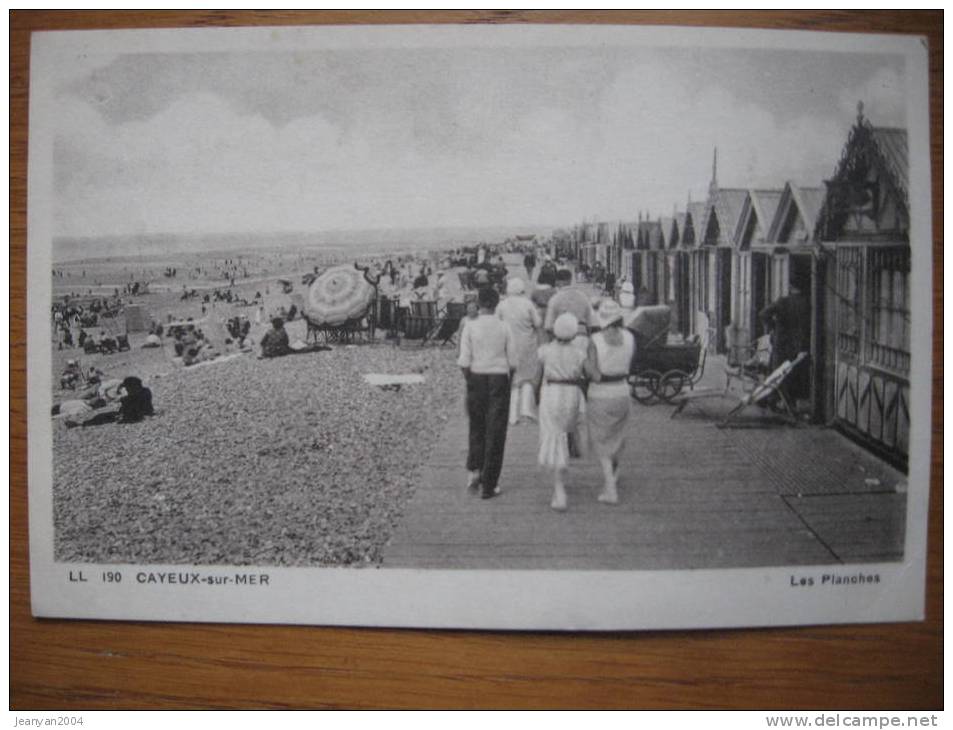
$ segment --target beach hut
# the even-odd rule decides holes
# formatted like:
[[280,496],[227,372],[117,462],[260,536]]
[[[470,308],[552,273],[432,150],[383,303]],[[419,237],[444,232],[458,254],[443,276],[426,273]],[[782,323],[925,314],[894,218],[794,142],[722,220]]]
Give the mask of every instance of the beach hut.
[[676,331],[684,335],[690,332],[691,313],[690,304],[690,282],[689,278],[690,264],[690,255],[682,245],[686,227],[687,213],[676,211],[673,220],[671,236],[669,242],[669,263],[671,274],[671,298],[674,302],[673,312],[674,326]]
[[[707,322],[710,282],[708,252],[702,245],[707,227],[709,208],[705,202],[689,202],[687,206],[685,228],[681,244],[689,254],[688,273],[689,334],[706,334],[699,329],[709,327]],[[700,321],[699,312],[705,316],[705,321]]]
[[639,277],[635,284],[636,288],[641,294],[639,302],[640,305],[661,303],[659,285],[660,253],[662,249],[662,238],[660,225],[658,220],[651,220],[647,218],[639,221],[636,247],[639,263]]
[[765,334],[764,326],[757,314],[771,301],[771,281],[770,276],[772,251],[767,242],[768,232],[782,194],[782,189],[752,189],[747,191],[739,216],[734,237],[733,254],[733,283],[732,320],[734,344],[737,349],[733,352],[729,342],[729,357],[742,357],[741,350],[752,346],[757,338]]
[[[820,408],[836,425],[888,459],[906,467],[909,439],[910,347],[910,284],[911,256],[907,134],[905,129],[876,127],[864,118],[861,105],[833,177],[827,181],[814,236],[820,242],[819,273],[830,293],[824,313],[823,366],[819,372],[823,388]],[[929,239],[912,244],[929,247]]]
[[708,203],[708,213],[706,231],[702,246],[707,250],[708,286],[708,298],[706,306],[714,336],[714,348],[716,352],[727,352],[732,338],[732,292],[737,281],[733,276],[733,264],[734,238],[740,213],[748,190],[735,188],[720,188],[713,178]]
[[620,262],[618,274],[618,279],[624,277],[628,282],[633,282],[633,275],[636,265],[635,241],[637,236],[637,222],[620,222],[618,228],[614,242],[618,249]]
[[674,256],[671,252],[674,232],[674,218],[662,216],[658,218],[659,234],[659,248],[656,255],[659,262],[657,285],[659,304],[668,304],[671,308],[675,300],[674,289],[674,271],[673,266]]
[[811,256],[815,249],[814,231],[824,194],[822,188],[799,186],[789,181],[785,184],[766,238],[766,244],[772,251],[771,300],[787,295],[790,281],[795,278],[806,283],[811,279]]
[[[823,195],[823,188],[802,186],[787,181],[782,190],[763,247],[770,263],[767,281],[767,301],[771,302],[789,294],[791,284],[795,282],[811,302],[810,390],[811,412],[815,419],[820,418],[819,399],[823,386],[821,373],[824,314],[827,300],[824,283],[825,274],[819,264],[815,230]],[[761,310],[756,308],[755,316]]]

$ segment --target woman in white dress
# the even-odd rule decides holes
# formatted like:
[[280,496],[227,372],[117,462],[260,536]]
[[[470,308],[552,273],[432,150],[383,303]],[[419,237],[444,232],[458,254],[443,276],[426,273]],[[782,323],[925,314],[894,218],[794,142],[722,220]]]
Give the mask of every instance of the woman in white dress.
[[542,325],[542,320],[536,306],[525,294],[525,284],[520,278],[512,278],[507,281],[506,298],[497,306],[496,314],[508,326],[517,349],[517,366],[511,382],[511,388],[509,412],[509,425],[516,425],[523,418],[537,420],[534,384],[538,367],[537,351],[539,344],[539,335]]
[[627,378],[635,350],[635,339],[632,333],[623,327],[623,310],[614,300],[606,299],[601,303],[597,314],[602,329],[591,337],[589,358],[592,371],[592,380],[588,389],[587,415],[592,448],[600,462],[604,476],[604,488],[597,498],[601,503],[618,504],[617,484],[620,454],[623,450],[626,430],[629,421],[631,404]]
[[577,335],[578,321],[572,313],[565,312],[554,321],[553,332],[555,339],[539,348],[538,355],[543,379],[539,410],[540,436],[539,465],[554,469],[554,490],[551,506],[554,510],[563,511],[568,507],[565,480],[570,456],[568,440],[568,435],[573,432],[580,449],[586,444],[580,433],[585,425],[586,401],[581,387],[583,379],[590,371],[587,352],[572,344]]

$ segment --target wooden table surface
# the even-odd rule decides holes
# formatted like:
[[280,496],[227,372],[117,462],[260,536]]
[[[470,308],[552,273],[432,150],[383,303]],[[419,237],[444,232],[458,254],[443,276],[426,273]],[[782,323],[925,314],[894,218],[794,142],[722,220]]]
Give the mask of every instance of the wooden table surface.
[[[935,709],[942,707],[942,221],[942,12],[722,12],[465,11],[457,12],[79,12],[15,11],[10,14],[11,447],[10,549],[11,709],[330,707],[772,708]],[[32,30],[101,28],[412,22],[525,22],[678,24],[914,33],[929,36],[935,275],[933,454],[928,546],[927,619],[924,623],[753,630],[587,634],[469,632],[40,620],[30,616],[27,523],[25,376],[26,167],[29,35]]]

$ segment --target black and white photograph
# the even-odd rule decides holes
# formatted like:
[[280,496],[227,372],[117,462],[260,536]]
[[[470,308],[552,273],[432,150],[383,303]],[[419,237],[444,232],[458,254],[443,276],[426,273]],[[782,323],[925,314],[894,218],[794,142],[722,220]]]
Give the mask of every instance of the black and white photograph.
[[34,614],[41,616],[480,628],[625,629],[890,621],[922,618],[929,468],[932,279],[926,50],[917,37],[657,27],[466,27],[453,25],[46,32],[33,35],[30,100],[29,265],[30,533]]

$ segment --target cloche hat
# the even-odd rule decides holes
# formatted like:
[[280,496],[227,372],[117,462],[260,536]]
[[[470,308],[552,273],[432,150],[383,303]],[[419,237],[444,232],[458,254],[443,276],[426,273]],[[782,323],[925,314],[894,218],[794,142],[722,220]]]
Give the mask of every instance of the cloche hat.
[[578,319],[570,312],[565,312],[556,319],[553,326],[553,333],[556,338],[562,340],[570,340],[574,339],[578,331]]

